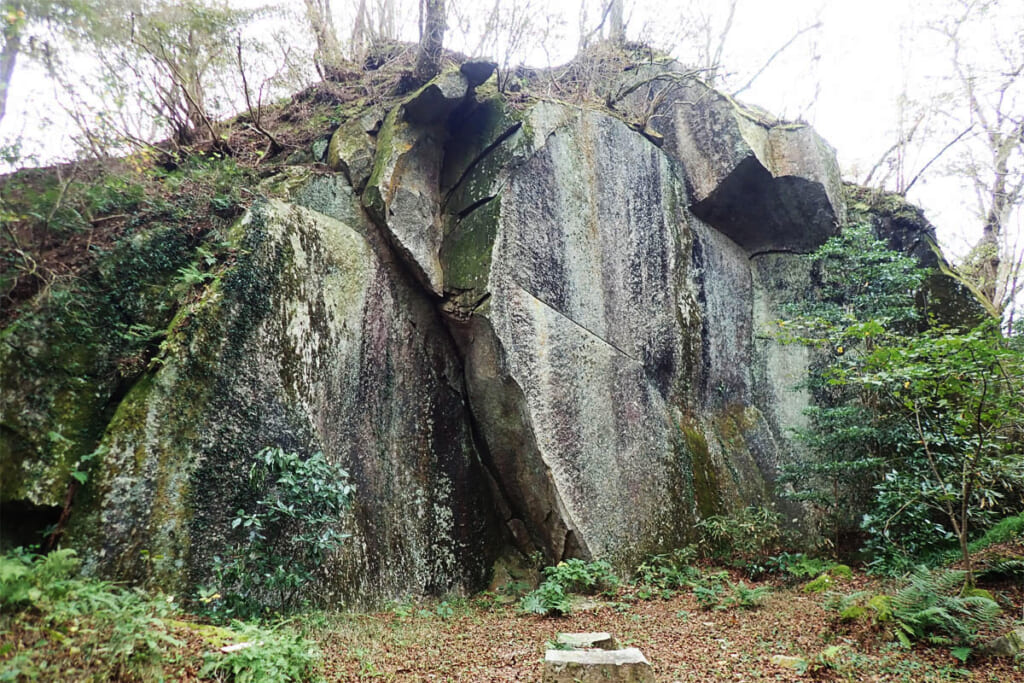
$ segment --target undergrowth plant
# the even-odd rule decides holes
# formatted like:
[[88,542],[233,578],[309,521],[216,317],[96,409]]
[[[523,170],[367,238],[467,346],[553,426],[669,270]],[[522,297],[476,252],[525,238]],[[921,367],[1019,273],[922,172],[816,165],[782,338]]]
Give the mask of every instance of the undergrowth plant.
[[285,622],[270,626],[260,626],[235,620],[230,625],[235,635],[234,642],[214,652],[207,653],[204,657],[204,664],[198,675],[202,677],[210,677],[214,680],[235,683],[296,683],[322,679],[319,675],[320,650],[295,631],[287,628]]
[[696,525],[700,535],[697,547],[700,556],[733,567],[743,569],[753,578],[767,571],[766,560],[778,547],[783,540],[780,514],[764,507],[751,506],[729,515],[713,515],[700,520]]
[[867,618],[874,624],[890,631],[892,637],[908,648],[915,642],[919,641],[934,645],[948,645],[959,649],[954,653],[964,661],[976,643],[980,629],[995,625],[1000,619],[1000,607],[990,598],[965,589],[966,571],[943,569],[930,570],[922,567],[910,574],[901,588],[891,595],[860,591],[847,595],[831,594],[826,601],[825,607],[837,612],[841,620],[851,621]]
[[100,680],[116,680],[127,677],[149,680],[163,677],[163,667],[182,643],[172,632],[166,620],[174,612],[173,601],[122,588],[108,582],[76,577],[81,564],[73,550],[64,549],[42,556],[17,549],[0,557],[0,617],[7,627],[17,627],[29,633],[43,631],[48,636],[0,667],[0,680],[43,680],[58,675],[62,664],[52,661],[55,654],[47,645],[57,642],[62,653],[78,653]]
[[782,469],[782,494],[816,507],[837,539],[859,519],[874,570],[900,575],[922,561],[936,564],[951,547],[958,546],[968,582],[972,581],[970,540],[1001,516],[1019,511],[1024,469],[1020,455],[1024,432],[1024,406],[1019,399],[1024,386],[1024,356],[1015,340],[1005,338],[996,320],[982,321],[969,330],[945,327],[928,315],[927,273],[912,257],[891,250],[873,235],[869,221],[860,219],[808,257],[818,283],[816,296],[790,305],[790,319],[778,323],[778,339],[817,348],[815,364],[805,384],[817,404],[809,410],[810,427],[797,434],[809,456]]
[[545,615],[567,615],[571,610],[570,593],[577,593],[591,595],[602,593],[610,594],[621,584],[609,563],[602,560],[589,562],[578,558],[573,558],[543,569],[545,579],[536,590],[523,597],[520,603],[520,610],[524,612]]
[[[200,676],[237,683],[309,681],[318,677],[319,650],[283,622],[267,627],[234,620],[229,629],[193,624],[180,612],[173,597],[130,590],[105,581],[77,576],[82,564],[73,550],[61,549],[42,556],[16,549],[0,557],[0,633],[17,633],[17,638],[0,646],[0,681],[97,680],[177,680],[194,676],[185,635],[202,638],[208,650]],[[8,658],[16,641],[16,652]]]
[[200,600],[206,602],[210,613],[221,618],[286,613],[315,602],[313,592],[328,555],[337,550],[348,536],[339,529],[344,515],[351,505],[354,490],[344,469],[329,462],[320,451],[306,457],[272,446],[258,452],[250,472],[249,483],[254,501],[247,509],[239,509],[231,525],[235,535],[228,553],[215,559],[216,588],[207,588]]

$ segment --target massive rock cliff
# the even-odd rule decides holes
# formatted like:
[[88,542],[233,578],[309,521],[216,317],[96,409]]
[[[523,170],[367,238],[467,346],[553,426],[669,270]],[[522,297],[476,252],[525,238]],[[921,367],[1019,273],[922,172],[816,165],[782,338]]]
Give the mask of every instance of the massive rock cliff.
[[[128,386],[116,371],[117,341],[75,340],[66,309],[19,320],[4,331],[0,355],[0,449],[7,530],[14,516],[64,507],[70,471],[84,454],[92,454],[91,479],[77,494],[65,541],[80,548],[97,572],[180,587],[205,581],[226,534],[254,453],[271,444],[301,453],[321,451],[351,472],[356,504],[343,525],[353,536],[331,563],[326,591],[345,603],[371,604],[409,593],[480,588],[501,551],[541,552],[550,563],[571,556],[605,558],[626,572],[644,557],[690,540],[694,523],[705,516],[755,504],[776,504],[773,481],[778,465],[796,452],[786,441],[809,399],[794,388],[809,362],[802,349],[780,347],[763,331],[784,302],[812,286],[801,257],[839,230],[846,212],[834,155],[808,126],[778,123],[667,67],[633,69],[623,76],[613,108],[518,97],[513,101],[495,90],[488,65],[470,64],[443,74],[378,117],[373,109],[353,112],[334,133],[323,165],[284,168],[259,185],[259,199],[223,238],[231,263],[197,295],[170,296],[166,279],[192,256],[159,242],[164,266],[140,276],[135,301],[164,332],[155,358]],[[134,247],[171,238],[153,231]]]

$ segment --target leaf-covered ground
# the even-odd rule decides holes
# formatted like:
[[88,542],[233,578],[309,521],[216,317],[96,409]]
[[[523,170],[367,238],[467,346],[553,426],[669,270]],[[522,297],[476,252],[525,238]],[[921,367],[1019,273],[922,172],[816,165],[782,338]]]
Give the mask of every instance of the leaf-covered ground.
[[[918,646],[908,651],[891,642],[884,633],[837,624],[834,614],[823,609],[821,594],[804,594],[797,588],[775,589],[759,609],[701,610],[691,594],[679,594],[670,599],[606,604],[598,608],[560,618],[517,615],[515,605],[503,605],[486,598],[471,599],[448,616],[449,604],[356,616],[321,617],[308,625],[326,653],[325,673],[328,680],[479,681],[536,681],[541,679],[545,646],[560,632],[610,631],[622,645],[638,647],[653,665],[658,681],[792,681],[825,680],[879,681],[1024,681],[1024,670],[1011,660],[987,658],[960,664],[947,649]],[[812,670],[802,673],[772,664],[771,657],[778,654],[802,657],[810,661]],[[829,667],[816,667],[818,658],[837,645]]]
[[[294,618],[285,629],[295,629],[316,643],[322,652],[321,671],[327,681],[539,681],[545,648],[561,632],[610,631],[622,646],[638,646],[653,665],[658,681],[956,681],[1024,681],[1024,663],[1004,658],[972,658],[963,666],[947,648],[918,645],[908,650],[897,645],[883,628],[865,623],[841,624],[835,612],[824,609],[825,595],[775,583],[759,608],[702,609],[690,590],[679,591],[667,599],[635,600],[635,588],[622,588],[615,597],[590,601],[568,616],[557,618],[520,614],[514,597],[487,593],[467,599],[398,604],[383,612],[364,614],[317,612]],[[111,665],[111,633],[101,629],[90,635],[87,615],[74,619],[75,624],[56,624],[25,613],[0,625],[0,671],[2,680],[76,681],[212,680],[200,674],[204,664],[218,657],[224,630],[191,622],[188,617],[159,620],[159,631],[176,642],[157,639],[152,648],[138,649],[124,661],[135,665],[141,651],[155,656],[141,667]],[[1017,582],[989,586],[1010,618],[1019,617],[1024,603],[1024,588]],[[840,591],[884,590],[885,586],[859,575],[836,586]],[[799,656],[809,664],[803,672],[771,663],[772,655]],[[246,654],[260,656],[261,642],[256,642]],[[267,680],[259,675],[244,680]]]

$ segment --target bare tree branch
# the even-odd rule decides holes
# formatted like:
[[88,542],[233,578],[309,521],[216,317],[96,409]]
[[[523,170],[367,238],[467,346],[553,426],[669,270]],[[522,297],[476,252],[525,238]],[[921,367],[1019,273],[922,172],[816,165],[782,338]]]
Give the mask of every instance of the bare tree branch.
[[785,43],[773,52],[757,72],[741,87],[732,93],[732,97],[736,97],[743,92],[750,88],[756,80],[771,64],[774,60],[782,54],[799,38],[806,33],[820,28],[822,25],[822,21],[818,21],[813,24],[805,27],[799,30]]
[[974,129],[974,124],[971,124],[943,147],[943,148],[924,164],[902,191],[900,194],[905,196],[917,181],[928,169],[935,162],[954,146],[963,138]]

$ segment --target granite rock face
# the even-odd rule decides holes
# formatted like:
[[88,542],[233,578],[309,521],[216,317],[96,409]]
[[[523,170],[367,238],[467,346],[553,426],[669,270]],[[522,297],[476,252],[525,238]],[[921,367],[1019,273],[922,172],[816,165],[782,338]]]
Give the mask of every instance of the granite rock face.
[[[307,454],[320,451],[350,472],[356,488],[354,509],[341,523],[353,537],[325,571],[324,595],[346,604],[375,605],[400,595],[480,589],[502,547],[542,553],[551,564],[567,557],[604,558],[626,573],[645,557],[688,542],[699,519],[750,505],[774,504],[773,477],[794,450],[785,439],[811,398],[792,390],[811,360],[801,348],[781,347],[763,332],[789,298],[804,296],[814,284],[802,258],[834,233],[846,214],[832,152],[808,127],[779,124],[689,78],[641,69],[615,111],[540,100],[509,100],[484,83],[494,65],[479,63],[443,74],[384,113],[371,107],[339,125],[326,154],[331,174],[286,167],[252,190],[261,197],[227,235],[231,260],[198,290],[182,287],[174,275],[194,258],[191,246],[153,227],[95,273],[96,316],[103,318],[115,290],[117,311],[133,325],[107,339],[89,339],[66,309],[23,318],[2,332],[0,418],[1,502],[60,511],[71,472],[92,453],[90,482],[77,497],[67,536],[100,575],[154,579],[177,591],[207,580],[235,512],[253,454],[268,445]],[[142,325],[159,333],[135,343],[129,331]],[[139,557],[166,558],[156,570]],[[127,372],[125,356],[143,359]]]
[[[676,137],[663,147],[607,113],[544,102],[510,117],[499,104],[483,102],[459,123],[473,131],[490,127],[490,136],[478,134],[478,153],[451,156],[464,161],[458,184],[447,192],[448,227],[441,253],[448,320],[464,354],[471,406],[487,448],[487,458],[505,497],[505,522],[526,548],[540,548],[552,560],[579,555],[609,559],[621,570],[628,570],[645,555],[685,543],[693,523],[704,515],[768,501],[784,428],[765,388],[777,378],[759,363],[756,328],[778,310],[770,304],[755,318],[756,289],[749,244],[742,245],[695,215],[694,176],[714,153],[681,152]],[[804,239],[807,248],[828,238],[825,233]],[[779,249],[793,249],[787,236],[780,236]]]
[[[370,605],[408,593],[442,593],[485,581],[495,537],[471,431],[458,357],[429,300],[389,262],[379,256],[359,230],[323,213],[272,199],[253,208],[232,231],[240,252],[238,263],[175,318],[158,371],[144,376],[120,403],[102,438],[103,465],[94,483],[92,514],[77,518],[71,531],[98,572],[124,578],[141,578],[140,552],[163,558],[161,582],[171,588],[203,579],[235,512],[244,503],[250,456],[266,445],[276,445],[302,453],[322,451],[349,472],[356,489],[354,509],[342,525],[352,536],[328,569],[327,595],[343,604]],[[326,210],[341,205],[326,181],[306,183],[298,198]]]
[[683,162],[693,214],[726,235],[750,254],[784,251],[813,252],[826,238],[837,233],[845,215],[840,174],[833,150],[806,124],[780,122],[761,110],[740,103],[692,78],[673,71],[671,66],[642,68],[635,80],[642,84],[619,106],[648,121],[647,126],[658,135],[667,154]]

